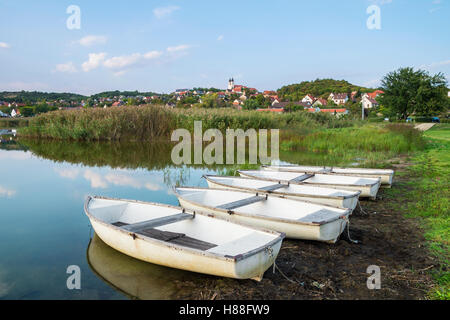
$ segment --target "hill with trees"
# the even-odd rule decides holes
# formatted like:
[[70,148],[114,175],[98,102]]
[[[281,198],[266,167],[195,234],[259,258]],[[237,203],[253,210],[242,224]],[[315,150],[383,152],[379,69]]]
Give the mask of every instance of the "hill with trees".
[[280,98],[285,99],[291,101],[298,101],[302,99],[305,95],[309,94],[326,99],[327,99],[331,92],[338,93],[347,93],[349,94],[353,91],[359,91],[359,93],[371,92],[375,89],[371,89],[355,85],[352,84],[344,80],[322,79],[318,79],[314,81],[305,81],[298,84],[293,84],[284,86],[277,91]]
[[90,98],[94,99],[103,98],[110,98],[122,96],[128,97],[147,96],[159,95],[159,94],[152,92],[140,92],[136,90],[137,91],[122,91],[117,90],[113,91],[107,91],[95,94],[90,96]]
[[48,101],[62,100],[69,101],[80,101],[88,97],[82,95],[71,93],[52,93],[33,91],[29,91],[31,92],[26,91],[12,92],[5,91],[0,93],[0,101],[21,103],[28,104],[35,104],[39,102]]

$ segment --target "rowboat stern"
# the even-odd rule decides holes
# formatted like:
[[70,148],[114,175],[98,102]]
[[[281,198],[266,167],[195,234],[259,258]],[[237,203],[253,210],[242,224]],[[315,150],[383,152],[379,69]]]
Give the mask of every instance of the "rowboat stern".
[[351,214],[351,210],[348,210],[347,212],[336,220],[329,222],[321,224],[319,228],[320,238],[321,241],[332,244],[336,243],[339,239],[341,235],[344,231],[349,221],[349,217]]
[[342,203],[341,207],[343,208],[350,209],[352,213],[353,211],[356,207],[358,203],[360,195],[361,195],[361,191],[358,191],[358,192],[351,196],[345,197],[344,198],[342,201]]
[[257,281],[261,281],[265,272],[274,264],[279,252],[281,248],[282,242],[285,236],[283,233],[282,236],[272,243],[258,250],[258,252],[252,252],[236,257],[237,261],[235,265],[235,273],[234,277],[238,279],[251,279]]

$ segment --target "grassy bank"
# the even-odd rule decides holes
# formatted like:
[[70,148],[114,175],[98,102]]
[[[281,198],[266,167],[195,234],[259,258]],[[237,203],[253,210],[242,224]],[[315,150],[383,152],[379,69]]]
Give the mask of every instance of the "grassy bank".
[[442,124],[435,127],[428,131],[424,134],[429,140],[426,150],[412,159],[414,164],[409,169],[411,174],[418,179],[411,182],[412,191],[408,198],[416,200],[408,205],[408,216],[422,218],[425,223],[425,236],[432,252],[441,262],[441,268],[432,272],[437,285],[435,290],[431,294],[431,298],[450,300],[450,274],[449,270],[450,250],[450,159],[450,124]]
[[312,114],[304,112],[277,114],[253,111],[240,111],[233,109],[170,109],[162,107],[148,106],[138,107],[115,107],[104,109],[89,109],[57,111],[39,115],[31,119],[28,127],[21,130],[21,136],[44,138],[80,140],[150,140],[156,137],[169,137],[172,131],[177,128],[183,128],[193,131],[195,121],[202,121],[203,131],[214,127],[224,132],[227,128],[236,129],[279,129],[294,128],[308,133],[318,129],[329,128],[337,128],[353,126],[355,122],[337,119],[331,115],[323,114]]
[[450,187],[450,124],[441,124],[424,133],[426,143],[424,150],[417,152],[409,159],[407,164],[399,164],[405,169],[397,174],[398,180],[394,188],[385,190],[385,201],[392,203],[398,203],[391,210],[410,218],[418,219],[422,228],[416,232],[423,232],[426,240],[426,245],[434,258],[431,274],[435,282],[433,289],[428,294],[429,299],[450,299],[450,274],[448,270],[450,254],[450,209],[449,205]]
[[322,155],[317,158],[319,162],[309,164],[326,165],[346,165],[357,162],[357,163],[367,167],[385,167],[391,165],[384,160],[392,159],[402,154],[407,154],[415,151],[422,150],[426,145],[421,133],[409,125],[399,124],[367,124],[369,125],[347,128],[331,129],[319,131],[305,135],[300,135],[293,133],[283,137],[281,145],[282,151],[297,151],[312,155]]

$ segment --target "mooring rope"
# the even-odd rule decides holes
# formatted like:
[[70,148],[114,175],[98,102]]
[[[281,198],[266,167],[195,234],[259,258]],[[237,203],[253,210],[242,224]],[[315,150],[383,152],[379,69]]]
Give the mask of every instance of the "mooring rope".
[[273,268],[273,272],[275,275],[275,269],[277,269],[284,278],[290,282],[294,284],[297,284],[302,285],[304,284],[293,280],[286,276],[276,264],[274,260]]
[[348,222],[347,223],[347,234],[349,241],[355,244],[358,244],[359,242],[359,241],[351,239],[349,230],[350,226],[350,221],[347,216],[345,219],[344,217],[344,221]]
[[368,215],[369,213],[363,210],[361,204],[362,203],[358,200],[359,209],[362,214],[364,215]]

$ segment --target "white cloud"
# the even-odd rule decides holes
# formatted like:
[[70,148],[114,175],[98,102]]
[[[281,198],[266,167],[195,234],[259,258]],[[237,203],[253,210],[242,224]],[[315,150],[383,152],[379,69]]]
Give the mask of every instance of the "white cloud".
[[126,56],[121,56],[113,57],[104,61],[104,66],[108,68],[114,69],[118,69],[130,66],[138,62],[142,56],[138,53],[137,53]]
[[12,189],[7,189],[7,188],[0,185],[0,197],[5,197],[9,198],[15,195],[16,193],[16,191]]
[[130,176],[124,173],[121,173],[113,172],[111,173],[110,173],[105,176],[105,180],[112,184],[119,186],[126,187],[131,187],[136,189],[140,189],[145,188],[149,190],[154,191],[160,190],[160,187],[158,185],[149,183],[150,182],[144,182],[139,179]]
[[419,68],[422,69],[432,69],[445,66],[450,65],[450,60],[445,60],[443,61],[435,62],[428,64],[421,65]]
[[[135,53],[130,55],[119,56],[113,57],[104,61],[103,65],[108,68],[118,70],[129,68],[135,65],[144,63],[148,60],[153,60],[158,58],[162,56],[164,52],[156,51],[151,51],[143,54],[139,53]],[[123,70],[120,72],[116,72],[115,75],[121,75],[124,73]]]
[[86,36],[77,41],[80,45],[88,47],[94,45],[105,44],[107,41],[107,37],[103,36],[93,35],[89,35],[87,36]]
[[4,49],[10,48],[10,45],[9,44],[4,42],[0,42],[0,48],[6,48]]
[[165,18],[166,17],[172,14],[173,12],[178,10],[181,9],[180,7],[171,5],[173,6],[162,7],[156,8],[153,10],[154,15],[159,19]]
[[161,57],[163,53],[159,51],[152,51],[145,53],[144,56],[145,59],[155,59]]
[[58,72],[69,73],[73,73],[77,72],[77,70],[75,66],[72,62],[67,62],[69,63],[61,64],[57,64],[55,69],[54,71]]
[[79,170],[77,169],[63,169],[58,168],[54,170],[58,173],[59,177],[60,176],[63,178],[65,178],[73,180],[78,176],[79,172]]
[[222,41],[224,39],[224,35],[219,35],[217,39],[218,41]]
[[161,189],[160,185],[149,183],[147,178],[132,177],[126,172],[121,172],[113,171],[103,176],[102,175],[91,170],[86,170],[84,174],[84,178],[90,182],[92,188],[107,188],[111,185],[119,186],[124,187],[130,187],[136,189],[142,189],[144,188],[152,191],[156,191]]
[[84,174],[84,178],[90,182],[92,188],[106,188],[108,187],[108,183],[105,181],[101,175],[90,170],[86,170]]
[[185,51],[191,47],[192,46],[184,44],[182,45],[170,47],[167,48],[167,50],[169,53],[173,53],[183,51]]
[[87,72],[94,69],[98,67],[105,58],[106,57],[106,53],[90,53],[89,56],[89,60],[83,63],[82,65],[82,69],[86,72]]

